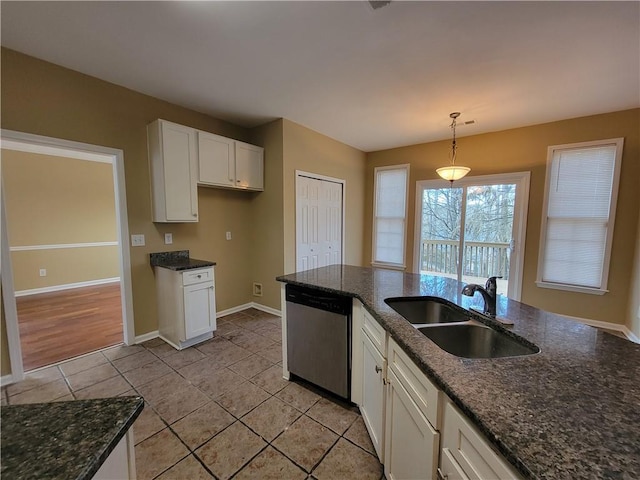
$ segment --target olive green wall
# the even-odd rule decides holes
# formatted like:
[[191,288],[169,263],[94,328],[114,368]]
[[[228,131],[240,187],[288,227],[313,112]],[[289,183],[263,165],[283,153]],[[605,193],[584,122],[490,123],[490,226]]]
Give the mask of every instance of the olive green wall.
[[[111,163],[106,163],[2,149],[2,175],[4,183],[4,195],[10,247],[39,246],[117,241],[113,169]],[[110,278],[119,277],[119,254],[117,245],[95,247],[57,248],[13,251],[11,255],[15,291],[19,291]],[[46,276],[41,277],[38,272],[42,268],[47,270]]]
[[[523,171],[531,171],[530,193],[521,301],[545,310],[572,316],[621,324],[627,323],[640,198],[640,109],[625,111],[568,120],[480,135],[459,138],[458,162],[472,168],[471,175],[481,175]],[[535,284],[537,266],[547,152],[547,146],[605,139],[624,137],[625,140],[608,287],[610,292],[602,296],[539,288]],[[365,262],[371,263],[373,184],[374,167],[378,166],[409,163],[410,167],[406,250],[408,267],[413,269],[413,253],[415,226],[415,194],[417,181],[437,178],[435,169],[447,163],[450,140],[368,153],[367,158],[365,232]]]
[[253,297],[253,301],[276,310],[280,310],[280,283],[274,279],[284,271],[284,262],[283,237],[284,233],[283,218],[284,199],[283,192],[283,120],[280,119],[254,129],[250,132],[252,142],[262,145],[265,149],[265,190],[255,195],[252,202],[252,243],[247,253],[251,258],[251,281],[261,283],[263,287],[263,297]]
[[345,224],[344,264],[361,265],[363,256],[364,201],[364,184],[366,160],[366,154],[358,150],[305,127],[285,119],[284,126],[284,240],[285,261],[284,266],[285,273],[294,273],[296,268],[295,247],[295,171],[299,170],[345,180],[344,200],[345,204]]
[[629,304],[628,321],[627,326],[634,335],[640,339],[640,219],[639,217],[636,238],[635,257],[633,263],[633,278],[631,284],[630,300]]
[[[189,249],[193,257],[216,261],[216,295],[218,311],[251,302],[251,259],[246,253],[252,246],[252,193],[203,188],[198,189],[200,222],[192,224],[155,224],[151,222],[150,184],[147,150],[146,124],[160,118],[243,141],[249,141],[248,130],[184,108],[3,48],[2,53],[1,128],[115,148],[123,150],[129,227],[130,234],[145,234],[146,246],[130,247],[135,333],[140,335],[157,330],[157,316],[154,273],[149,264],[149,253],[170,250]],[[164,232],[173,232],[173,245],[164,245]],[[225,231],[232,231],[233,240],[225,240]]]

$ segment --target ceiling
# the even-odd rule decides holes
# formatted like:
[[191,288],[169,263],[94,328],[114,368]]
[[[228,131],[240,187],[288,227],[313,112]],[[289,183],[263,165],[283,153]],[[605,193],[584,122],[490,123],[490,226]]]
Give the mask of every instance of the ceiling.
[[476,124],[462,127],[457,132],[462,136],[632,108],[640,107],[640,2],[457,2],[393,2],[375,11],[367,1],[271,2],[1,2],[1,45],[249,128],[282,116],[366,152],[449,138],[449,112],[461,111],[460,121],[476,120]]

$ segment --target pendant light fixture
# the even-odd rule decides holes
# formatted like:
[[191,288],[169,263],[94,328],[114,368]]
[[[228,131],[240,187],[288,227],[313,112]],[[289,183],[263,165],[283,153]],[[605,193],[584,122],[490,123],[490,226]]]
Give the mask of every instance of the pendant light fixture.
[[451,160],[449,166],[438,168],[436,171],[440,177],[451,182],[461,179],[469,173],[471,168],[457,165],[455,163],[457,151],[456,136],[456,119],[460,116],[460,112],[454,112],[449,115],[452,120],[452,122],[450,126],[452,130],[453,134],[451,152]]

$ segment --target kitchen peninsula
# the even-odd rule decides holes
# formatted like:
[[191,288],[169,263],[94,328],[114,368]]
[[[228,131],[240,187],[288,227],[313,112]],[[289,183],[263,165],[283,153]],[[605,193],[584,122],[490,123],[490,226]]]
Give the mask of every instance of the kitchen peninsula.
[[92,479],[135,478],[135,461],[133,453],[133,438],[129,430],[144,408],[144,400],[140,397],[130,397],[110,398],[21,405],[3,406],[1,412],[2,427],[1,432],[1,476],[7,479]]
[[499,296],[496,314],[514,322],[511,332],[540,347],[541,352],[533,355],[487,359],[471,359],[454,356],[441,349],[384,302],[389,297],[433,296],[443,298],[465,308],[471,306],[474,300],[461,294],[462,284],[447,278],[403,273],[398,271],[340,265],[336,265],[278,277],[281,282],[349,296],[355,298],[425,375],[470,421],[484,436],[495,450],[525,478],[609,478],[632,479],[640,478],[640,383],[637,378],[640,367],[640,345],[557,315]]

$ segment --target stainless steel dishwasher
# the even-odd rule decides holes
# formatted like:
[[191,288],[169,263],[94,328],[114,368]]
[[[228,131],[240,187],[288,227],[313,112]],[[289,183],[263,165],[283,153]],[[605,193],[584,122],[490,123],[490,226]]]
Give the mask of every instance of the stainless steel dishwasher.
[[351,298],[318,290],[286,284],[287,351],[289,372],[348,400],[350,399],[351,367],[351,321],[352,303]]

